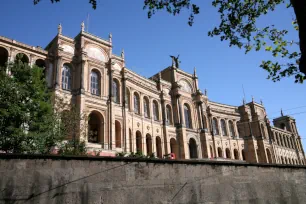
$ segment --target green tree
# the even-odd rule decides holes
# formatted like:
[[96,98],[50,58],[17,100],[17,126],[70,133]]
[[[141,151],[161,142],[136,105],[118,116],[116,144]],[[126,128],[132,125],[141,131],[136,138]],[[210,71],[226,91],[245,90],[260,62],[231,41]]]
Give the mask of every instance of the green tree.
[[[246,53],[252,50],[263,50],[269,52],[275,60],[263,60],[260,66],[268,72],[268,78],[274,81],[278,81],[284,77],[295,76],[295,83],[302,83],[306,78],[306,1],[304,0],[226,0],[212,0],[212,6],[217,8],[220,15],[221,22],[207,34],[212,37],[219,36],[221,41],[227,40],[230,46],[235,46],[245,50]],[[280,6],[286,4],[288,9],[293,7],[296,18],[291,21],[299,36],[299,41],[297,42],[287,38],[288,30],[278,29],[270,23],[262,28],[257,27],[256,21],[262,16],[272,12]],[[148,12],[148,18],[151,18],[153,14],[160,10],[164,10],[173,15],[178,15],[184,9],[190,10],[190,15],[187,23],[192,26],[194,22],[194,16],[200,13],[200,8],[190,0],[144,0],[144,7]],[[95,10],[97,7],[97,0],[90,0],[89,2]],[[34,4],[40,3],[40,0],[34,0]],[[51,0],[52,3],[56,2],[60,2],[60,0]],[[285,64],[280,62],[285,60]]]
[[[60,128],[58,124],[58,119],[54,113],[51,101],[51,95],[48,91],[43,75],[43,69],[36,66],[31,67],[19,60],[14,63],[10,64],[6,67],[0,67],[0,147],[0,151],[11,153],[40,153],[45,154],[50,153],[51,149],[59,142],[62,141],[63,137],[60,133]],[[9,74],[6,72],[8,67]]]

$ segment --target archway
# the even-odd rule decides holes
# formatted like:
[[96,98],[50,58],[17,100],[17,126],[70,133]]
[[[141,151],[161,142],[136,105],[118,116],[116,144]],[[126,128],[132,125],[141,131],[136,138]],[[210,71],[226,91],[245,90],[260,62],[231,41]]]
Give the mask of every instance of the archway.
[[95,111],[94,111],[90,113],[88,123],[88,142],[93,143],[103,143],[104,139],[104,121],[103,117],[99,112]]
[[138,153],[142,153],[142,135],[139,130],[138,132],[137,130],[136,135],[136,152]]
[[5,67],[7,62],[8,62],[8,52],[5,48],[1,47],[0,48],[0,67]]
[[245,151],[246,150],[242,150],[241,152],[242,154],[242,159],[245,160],[246,160]]
[[159,136],[157,136],[156,139],[156,146],[157,156],[158,158],[162,158],[162,151],[161,140]]
[[177,141],[173,138],[171,138],[170,141],[170,152],[175,154],[175,157],[178,158],[179,156]]
[[226,158],[231,159],[231,156],[230,151],[227,147],[226,149]]
[[150,134],[147,134],[146,137],[146,142],[147,154],[148,156],[152,155],[152,138]]
[[122,130],[121,129],[121,125],[119,121],[115,120],[115,144],[116,148],[121,148],[121,134]]
[[223,157],[223,153],[221,148],[219,146],[217,150],[218,150],[218,157]]
[[234,149],[234,158],[235,160],[239,160],[239,154],[237,149]]
[[15,58],[15,62],[16,60],[18,63],[19,60],[24,63],[27,64],[29,63],[29,59],[26,54],[20,53],[18,53]]
[[190,158],[198,158],[197,147],[197,145],[195,139],[191,138],[190,137],[189,144],[189,152]]
[[269,149],[266,149],[267,155],[267,159],[268,163],[272,163],[272,157]]

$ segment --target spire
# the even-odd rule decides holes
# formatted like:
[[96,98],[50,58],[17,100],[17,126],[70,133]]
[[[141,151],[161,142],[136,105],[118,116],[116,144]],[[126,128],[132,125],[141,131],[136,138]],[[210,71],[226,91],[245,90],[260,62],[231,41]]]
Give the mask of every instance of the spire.
[[61,22],[58,26],[58,34],[62,34],[62,27]]
[[82,21],[81,26],[81,30],[83,33],[85,29],[85,25],[84,21]]
[[252,95],[252,101],[254,104],[254,97]]
[[196,74],[196,67],[194,67],[194,77],[198,76]]
[[121,54],[121,58],[124,59],[125,57],[124,49],[122,49]]
[[261,98],[260,101],[261,105],[263,105],[263,102]]
[[281,108],[281,116],[284,116],[283,111]]
[[112,33],[110,33],[109,36],[109,42],[112,43]]
[[204,90],[204,95],[207,96],[207,89]]

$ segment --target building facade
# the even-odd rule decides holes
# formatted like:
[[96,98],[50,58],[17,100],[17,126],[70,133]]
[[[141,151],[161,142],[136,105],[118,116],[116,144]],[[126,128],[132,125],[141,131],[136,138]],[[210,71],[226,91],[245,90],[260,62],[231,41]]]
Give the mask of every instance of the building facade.
[[64,98],[68,103],[75,104],[80,111],[88,116],[88,120],[81,121],[79,135],[80,139],[86,142],[86,146],[90,152],[97,152],[101,155],[113,156],[118,152],[141,152],[146,155],[154,154],[160,158],[172,153],[179,159],[225,158],[235,160],[244,160],[255,163],[305,164],[305,157],[301,141],[294,118],[282,115],[273,120],[274,127],[267,118],[266,111],[262,103],[258,103],[254,101],[237,106],[226,105],[209,100],[205,90],[203,94],[199,89],[196,69],[193,74],[184,72],[179,66],[177,58],[173,57],[172,65],[166,68],[150,78],[145,78],[130,70],[125,65],[124,51],[119,56],[112,53],[112,38],[111,33],[108,40],[102,39],[85,31],[83,22],[80,33],[73,39],[62,34],[62,26],[58,25],[58,33],[45,49],[24,44],[4,37],[0,37],[0,64],[15,60],[20,53],[23,61],[30,64],[45,67],[45,74],[48,85],[55,93],[57,97]]

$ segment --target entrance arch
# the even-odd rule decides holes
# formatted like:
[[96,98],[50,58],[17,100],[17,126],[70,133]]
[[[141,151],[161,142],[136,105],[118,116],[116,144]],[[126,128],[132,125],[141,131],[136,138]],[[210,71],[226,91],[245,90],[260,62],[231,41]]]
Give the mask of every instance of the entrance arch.
[[178,152],[178,148],[177,141],[173,138],[171,138],[170,141],[170,152],[175,154],[175,157],[178,158],[179,156]]
[[189,152],[190,158],[198,158],[197,145],[195,139],[191,138],[190,137],[189,144]]
[[138,153],[142,153],[142,135],[139,130],[138,132],[137,130],[136,135],[136,152]]
[[235,160],[239,160],[239,154],[237,149],[234,149],[234,158]]
[[1,47],[0,48],[0,67],[5,67],[7,62],[8,62],[8,52],[5,48]]
[[226,158],[231,159],[231,154],[229,149],[227,147],[226,149]]
[[161,140],[159,136],[157,136],[156,139],[156,146],[157,156],[158,158],[162,158],[162,151]]
[[116,148],[121,148],[121,142],[122,144],[121,139],[121,134],[122,130],[121,125],[119,121],[115,120],[115,144]]
[[147,154],[148,156],[152,155],[152,138],[150,134],[147,134],[146,137],[146,142]]
[[88,142],[93,143],[99,143],[103,144],[104,140],[104,121],[103,117],[99,112],[95,111],[94,111],[90,113],[88,123]]

